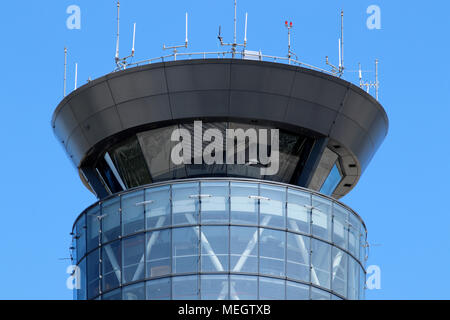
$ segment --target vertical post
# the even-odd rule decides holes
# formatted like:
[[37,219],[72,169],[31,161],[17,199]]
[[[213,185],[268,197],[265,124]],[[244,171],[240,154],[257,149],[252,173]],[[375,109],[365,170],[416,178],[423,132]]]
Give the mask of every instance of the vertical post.
[[187,48],[188,44],[188,14],[186,11],[186,15],[185,30],[185,45]]
[[362,76],[361,63],[359,63],[359,78],[360,88],[364,87],[363,86],[362,80]]
[[135,43],[136,27],[136,23],[134,23],[133,32],[133,39],[132,50],[132,54],[130,55],[134,56],[135,50]]
[[77,84],[78,72],[78,65],[76,62],[75,67],[75,79],[74,83],[75,82],[74,86],[74,90],[78,89],[77,88]]
[[120,1],[118,0],[117,3],[117,28],[116,45],[116,52],[115,59],[116,63],[118,62],[119,58],[119,48],[120,30]]
[[375,79],[376,95],[376,99],[378,102],[379,96],[379,89],[378,72],[378,59],[376,59],[375,62]]
[[67,67],[67,49],[65,46],[64,51],[64,73],[63,90],[63,95],[65,98],[66,94],[66,83]]
[[238,1],[234,0],[234,38],[232,48],[232,56],[234,59],[235,55],[237,41],[236,34],[237,13],[237,2]]
[[341,67],[341,73],[344,69],[344,12],[342,9],[341,14],[341,38],[340,42],[341,52],[341,59],[340,63]]
[[247,43],[247,25],[248,17],[248,13],[246,13],[245,20],[245,25],[244,40],[244,51]]

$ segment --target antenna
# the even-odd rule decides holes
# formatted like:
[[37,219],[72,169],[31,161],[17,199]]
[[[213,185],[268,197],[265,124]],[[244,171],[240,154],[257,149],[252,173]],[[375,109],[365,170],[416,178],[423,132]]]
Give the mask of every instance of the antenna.
[[64,47],[64,73],[63,90],[63,95],[65,98],[66,94],[66,83],[67,67],[67,49],[68,48]]
[[331,71],[332,73],[337,74],[341,77],[343,76],[344,70],[344,18],[344,12],[345,11],[341,10],[341,20],[340,37],[338,40],[339,52],[339,56],[338,65],[337,67],[329,62],[328,56],[326,56],[326,64],[330,66],[332,70]]
[[293,23],[291,22],[288,23],[287,19],[285,22],[285,27],[287,28],[288,32],[288,56],[287,54],[289,61],[289,65],[290,63],[291,57],[294,56],[298,59],[297,55],[291,50],[291,30],[293,27]]
[[379,99],[379,89],[378,70],[378,64],[379,62],[377,58],[375,61],[375,81],[371,82],[372,81],[365,82],[363,81],[362,76],[361,64],[359,62],[359,75],[360,87],[361,89],[365,89],[369,94],[370,92],[370,88],[375,88],[375,95],[377,102]]
[[133,28],[133,38],[131,54],[130,55],[123,58],[120,58],[119,52],[120,38],[120,0],[118,0],[117,3],[117,28],[116,49],[115,59],[116,67],[117,65],[116,70],[126,69],[126,67],[128,63],[127,59],[134,57],[135,51],[136,26],[136,23],[134,23]]
[[77,84],[78,72],[78,63],[75,63],[75,79],[74,90],[78,89],[77,88]]
[[234,0],[234,30],[233,43],[225,43],[223,42],[223,38],[221,35],[221,26],[219,26],[219,31],[218,38],[220,42],[221,46],[231,46],[232,56],[234,58],[236,53],[236,49],[239,45],[240,46],[244,48],[244,52],[241,54],[245,55],[245,50],[247,42],[247,27],[248,13],[246,13],[245,25],[244,42],[245,43],[241,44],[237,43],[237,35],[236,31],[237,25],[237,0]]
[[185,18],[185,43],[182,45],[178,45],[170,46],[166,47],[164,43],[163,46],[163,50],[173,49],[174,60],[176,61],[176,59],[178,51],[177,49],[180,48],[187,48],[188,46],[188,14],[186,11]]

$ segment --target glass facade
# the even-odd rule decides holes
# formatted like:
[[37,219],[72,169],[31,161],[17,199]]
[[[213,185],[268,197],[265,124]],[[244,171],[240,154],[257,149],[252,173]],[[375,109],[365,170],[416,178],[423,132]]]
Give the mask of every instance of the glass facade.
[[81,288],[75,291],[76,299],[209,299],[362,299],[364,295],[365,269],[364,270],[366,231],[363,222],[353,211],[336,201],[311,191],[283,184],[241,179],[200,179],[187,181],[176,181],[134,189],[99,202],[82,213],[74,225],[74,245],[73,254],[81,274]]

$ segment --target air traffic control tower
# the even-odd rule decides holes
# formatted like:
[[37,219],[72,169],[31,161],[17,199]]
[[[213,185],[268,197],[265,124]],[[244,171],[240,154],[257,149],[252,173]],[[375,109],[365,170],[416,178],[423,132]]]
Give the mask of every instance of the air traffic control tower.
[[[334,74],[307,67],[290,58],[276,58],[234,49],[229,52],[175,55],[134,66],[127,66],[87,83],[65,97],[54,112],[52,123],[55,134],[78,169],[83,184],[99,199],[78,216],[73,227],[73,263],[79,267],[79,289],[75,291],[75,299],[364,299],[366,226],[358,214],[338,200],[353,189],[388,132],[388,118],[382,106],[367,92]],[[245,162],[228,152],[230,146],[245,153]],[[230,138],[230,132],[248,134],[244,139]],[[212,149],[213,164],[201,155]],[[263,161],[261,150],[273,159],[271,164]],[[252,144],[256,144],[257,158],[252,158]],[[276,160],[279,170],[269,170]],[[180,144],[185,147],[175,160]]]

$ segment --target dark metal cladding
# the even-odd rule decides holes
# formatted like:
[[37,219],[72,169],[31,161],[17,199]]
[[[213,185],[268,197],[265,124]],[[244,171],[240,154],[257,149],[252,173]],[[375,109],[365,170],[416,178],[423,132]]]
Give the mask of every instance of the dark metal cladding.
[[240,119],[244,121],[257,120],[273,124],[291,131],[306,130],[327,139],[329,148],[337,152],[348,171],[333,196],[339,197],[349,192],[358,180],[388,132],[388,118],[382,106],[370,95],[356,86],[342,79],[309,69],[284,64],[236,59],[204,59],[175,61],[147,65],[109,74],[87,84],[65,97],[54,112],[52,123],[55,133],[76,166],[79,167],[96,146],[127,130],[146,125],[159,126],[167,123],[197,119]]

